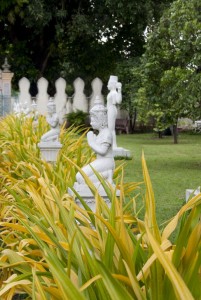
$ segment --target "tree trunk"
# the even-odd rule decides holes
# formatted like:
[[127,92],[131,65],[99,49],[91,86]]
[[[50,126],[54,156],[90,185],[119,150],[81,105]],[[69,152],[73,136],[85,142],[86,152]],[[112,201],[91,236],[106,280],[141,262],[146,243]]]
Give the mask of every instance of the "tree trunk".
[[52,53],[51,49],[47,54],[42,63],[42,65],[40,71],[40,77],[44,75],[43,74],[47,66],[48,62],[49,59]]
[[163,135],[163,132],[162,131],[158,131],[158,135],[159,139],[162,139]]
[[177,128],[177,124],[174,124],[173,127],[173,132],[174,144],[177,144],[178,142],[178,135]]
[[129,121],[130,125],[129,123],[129,128],[131,133],[134,133],[136,122],[137,115],[137,111],[138,110],[134,109],[134,113],[133,114],[129,116]]

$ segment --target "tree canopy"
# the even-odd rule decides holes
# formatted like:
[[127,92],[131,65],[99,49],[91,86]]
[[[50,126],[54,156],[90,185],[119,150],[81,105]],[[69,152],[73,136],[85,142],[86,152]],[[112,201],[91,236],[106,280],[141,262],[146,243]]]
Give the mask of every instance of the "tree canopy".
[[142,72],[141,72],[143,84],[139,92],[139,102],[142,101],[150,110],[149,114],[155,115],[159,129],[162,123],[163,126],[172,125],[176,127],[178,118],[183,117],[190,117],[192,118],[201,117],[201,25],[201,2],[198,0],[178,0],[173,2],[170,8],[166,10],[161,18],[159,23],[152,27],[147,37],[146,50],[143,56],[142,63]]
[[62,76],[68,80],[74,79],[75,77],[80,76],[84,79],[91,78],[98,76],[104,80],[115,70],[116,63],[122,60],[141,55],[144,50],[144,31],[152,19],[158,20],[164,8],[170,1],[166,0],[160,1],[149,0],[145,1],[109,0],[2,0],[0,3],[0,23],[1,39],[0,48],[2,55],[8,57],[15,75],[15,83],[23,76],[27,76],[31,80],[36,80],[39,76],[44,76],[50,80],[54,81],[58,76]]

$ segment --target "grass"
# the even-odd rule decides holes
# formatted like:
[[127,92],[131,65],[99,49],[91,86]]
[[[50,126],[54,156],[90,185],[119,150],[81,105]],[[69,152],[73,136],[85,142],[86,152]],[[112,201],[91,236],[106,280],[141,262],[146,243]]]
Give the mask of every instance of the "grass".
[[[164,137],[163,139],[158,139],[158,137],[152,134],[117,135],[117,143],[119,147],[123,147],[128,149],[131,151],[133,159],[126,161],[125,174],[125,182],[134,181],[138,182],[143,180],[142,175],[141,159],[142,151],[144,151],[145,156],[151,179],[155,196],[156,204],[156,212],[158,224],[161,225],[176,214],[181,207],[185,202],[185,190],[189,188],[194,189],[201,185],[201,135],[197,135],[182,133],[179,136],[179,143],[175,145],[171,136]],[[139,207],[141,207],[143,203],[139,203]]]

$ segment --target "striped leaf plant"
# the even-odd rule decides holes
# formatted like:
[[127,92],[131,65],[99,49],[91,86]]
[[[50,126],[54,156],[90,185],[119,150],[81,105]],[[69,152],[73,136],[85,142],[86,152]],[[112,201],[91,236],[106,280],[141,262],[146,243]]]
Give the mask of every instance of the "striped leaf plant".
[[[121,166],[115,170],[115,177],[116,187],[108,186],[101,177],[97,174],[109,198],[111,205],[107,206],[91,181],[83,174],[86,182],[94,195],[96,203],[96,211],[92,212],[82,198],[77,195],[83,206],[79,206],[67,192],[67,188],[72,187],[76,172],[93,159],[93,155],[86,143],[85,135],[72,128],[68,129],[62,128],[60,138],[63,145],[56,164],[52,165],[41,160],[37,145],[41,136],[48,128],[45,119],[40,117],[37,129],[33,127],[33,119],[20,119],[14,116],[9,116],[1,120],[0,145],[0,203],[1,207],[0,232],[0,299],[11,299],[18,295],[19,299],[121,299],[200,299],[201,253],[201,194],[190,199],[166,225],[161,231],[156,220],[154,194],[144,156],[142,154],[143,183],[134,182],[124,183],[123,167]],[[145,215],[140,219],[135,204],[138,200],[145,204]],[[177,237],[172,242],[171,235],[177,229]],[[120,197],[116,197],[116,188],[120,190]],[[131,196],[135,190],[135,196]]]

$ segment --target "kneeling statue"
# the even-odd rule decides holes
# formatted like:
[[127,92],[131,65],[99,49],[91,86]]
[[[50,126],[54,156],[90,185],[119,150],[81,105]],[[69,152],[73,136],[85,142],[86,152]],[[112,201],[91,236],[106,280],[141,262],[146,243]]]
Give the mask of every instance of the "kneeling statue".
[[[93,169],[101,174],[105,180],[106,180],[110,183],[112,183],[113,174],[115,165],[114,162],[112,146],[113,142],[112,132],[108,128],[107,109],[101,102],[97,96],[95,101],[95,105],[93,107],[90,111],[90,117],[91,121],[90,123],[93,129],[99,131],[98,136],[91,131],[88,132],[87,137],[88,144],[97,155],[97,157],[94,161],[87,165],[82,168],[83,172],[90,178],[93,183],[98,183],[99,181],[97,177],[94,173]],[[84,179],[79,171],[76,176],[77,184],[83,184],[85,183]]]
[[42,142],[51,142],[58,141],[58,138],[60,133],[60,129],[59,118],[56,112],[56,105],[53,100],[54,99],[50,98],[47,105],[47,115],[46,119],[49,124],[51,127],[51,129],[43,135],[42,134],[41,141]]
[[60,128],[59,118],[56,112],[56,106],[53,99],[51,98],[50,98],[47,105],[47,115],[46,119],[49,124],[52,127],[49,131],[42,135],[40,142],[38,145],[39,149],[40,147],[41,155],[42,159],[46,160],[46,161],[54,163],[57,159],[57,155],[62,146],[63,145],[59,142]]

